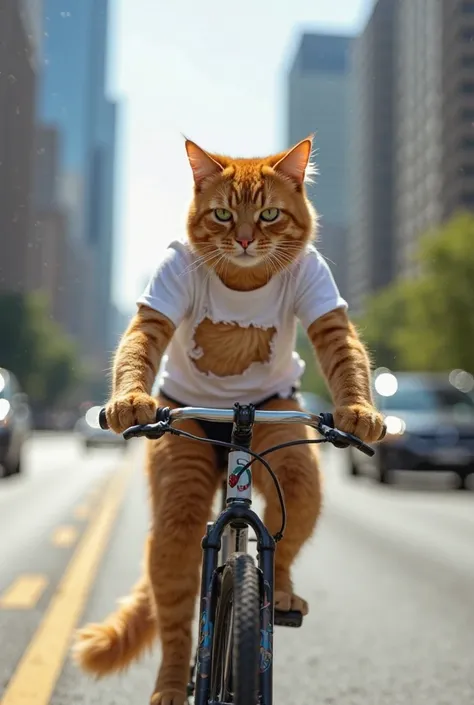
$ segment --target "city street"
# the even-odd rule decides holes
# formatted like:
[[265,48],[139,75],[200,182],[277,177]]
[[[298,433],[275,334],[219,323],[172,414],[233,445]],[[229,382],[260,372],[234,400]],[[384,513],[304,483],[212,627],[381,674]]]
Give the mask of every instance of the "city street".
[[[366,479],[350,479],[345,472],[345,453],[330,450],[324,454],[326,497],[324,512],[316,535],[299,560],[295,573],[295,589],[310,602],[310,613],[299,631],[278,628],[275,640],[275,705],[471,705],[474,701],[474,492],[452,492],[442,478],[400,479],[395,486],[381,487]],[[105,449],[85,452],[70,434],[36,434],[29,443],[23,475],[0,482],[0,705],[148,705],[159,657],[158,649],[124,675],[94,683],[77,670],[67,657],[73,625],[103,618],[112,610],[116,599],[126,594],[139,573],[148,515],[146,489],[140,462],[142,448],[138,442],[125,451]]]

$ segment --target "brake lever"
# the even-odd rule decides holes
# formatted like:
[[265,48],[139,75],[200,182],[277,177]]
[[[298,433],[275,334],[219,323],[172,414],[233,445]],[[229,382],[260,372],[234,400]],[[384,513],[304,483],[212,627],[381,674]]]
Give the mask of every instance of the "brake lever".
[[321,422],[319,429],[323,436],[336,448],[346,448],[350,446],[354,447],[369,457],[373,457],[375,453],[374,449],[362,441],[357,437],[353,435],[328,426],[322,423]]
[[170,428],[167,422],[163,421],[159,421],[151,424],[137,425],[128,428],[122,434],[125,440],[129,440],[130,438],[144,436],[149,439],[160,439]]
[[135,425],[126,429],[122,434],[123,438],[126,440],[128,440],[133,437],[137,437],[143,435],[142,431],[144,427],[143,425]]
[[337,429],[332,428],[328,428],[325,434],[326,439],[335,447],[340,449],[350,447],[351,443],[349,439],[344,437],[343,432],[341,432]]
[[351,434],[346,434],[351,440],[351,445],[369,457],[373,457],[375,454],[375,450],[370,446],[361,440],[357,437]]

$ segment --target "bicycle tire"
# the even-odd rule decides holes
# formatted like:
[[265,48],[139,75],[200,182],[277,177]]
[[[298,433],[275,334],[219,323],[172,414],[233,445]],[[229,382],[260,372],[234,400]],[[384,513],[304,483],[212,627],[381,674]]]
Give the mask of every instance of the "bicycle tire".
[[260,621],[260,582],[254,560],[249,554],[235,553],[228,558],[222,574],[214,630],[214,635],[210,693],[212,701],[228,702],[234,705],[256,705],[258,701],[259,685]]

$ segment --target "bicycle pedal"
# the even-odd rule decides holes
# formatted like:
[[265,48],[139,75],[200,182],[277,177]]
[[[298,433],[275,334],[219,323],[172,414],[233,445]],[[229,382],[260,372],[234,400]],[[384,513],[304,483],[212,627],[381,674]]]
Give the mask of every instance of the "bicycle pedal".
[[302,612],[294,610],[288,611],[288,612],[275,609],[274,614],[274,622],[275,626],[282,626],[287,627],[298,628],[302,626],[303,618]]

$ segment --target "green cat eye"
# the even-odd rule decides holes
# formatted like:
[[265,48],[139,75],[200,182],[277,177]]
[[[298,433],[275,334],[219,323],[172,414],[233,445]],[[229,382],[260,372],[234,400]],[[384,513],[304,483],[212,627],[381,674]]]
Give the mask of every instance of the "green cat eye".
[[264,210],[263,210],[260,215],[260,219],[263,221],[268,222],[272,222],[276,220],[280,214],[280,210],[277,208],[269,208]]
[[222,208],[218,208],[214,210],[214,213],[216,217],[219,221],[226,222],[230,221],[232,218],[232,214],[229,210]]

